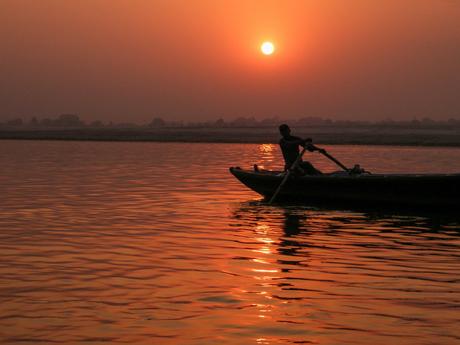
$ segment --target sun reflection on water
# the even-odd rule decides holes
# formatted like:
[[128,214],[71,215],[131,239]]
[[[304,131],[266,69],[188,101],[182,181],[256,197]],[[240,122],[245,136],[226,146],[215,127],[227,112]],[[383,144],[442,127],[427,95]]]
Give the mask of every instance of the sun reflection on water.
[[262,144],[259,146],[259,150],[263,153],[270,153],[272,156],[273,146],[272,144]]
[[[23,142],[0,145],[3,177],[0,219],[0,283],[3,299],[0,314],[0,343],[92,343],[97,342],[133,344],[306,344],[383,344],[398,339],[398,344],[411,345],[423,343],[458,344],[458,312],[459,280],[460,222],[426,217],[404,217],[312,208],[299,205],[267,205],[255,194],[239,185],[224,167],[230,162],[267,163],[274,156],[281,159],[278,145],[140,144]],[[333,150],[377,169],[387,169],[386,162],[371,157],[387,157],[389,149],[365,148],[358,152],[346,147],[337,147]],[[460,152],[438,150],[421,150],[420,163],[444,152],[450,163]],[[396,162],[403,166],[406,149],[391,149]],[[60,164],[70,151],[75,158]]]
[[259,147],[260,155],[258,163],[259,167],[263,169],[263,168],[272,166],[273,164],[276,160],[274,146],[273,144],[260,144]]

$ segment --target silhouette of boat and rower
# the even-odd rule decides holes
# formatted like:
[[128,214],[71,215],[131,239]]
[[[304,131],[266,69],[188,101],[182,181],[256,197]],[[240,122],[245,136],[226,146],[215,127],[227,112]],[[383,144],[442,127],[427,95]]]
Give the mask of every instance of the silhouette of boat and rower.
[[[232,166],[229,171],[244,185],[266,198],[270,202],[290,200],[309,204],[377,206],[412,208],[421,208],[433,210],[456,211],[460,203],[460,174],[373,174],[364,170],[358,164],[353,168],[348,168],[326,151],[313,145],[311,139],[303,139],[292,136],[288,125],[280,125],[281,136],[280,145],[286,165],[284,171],[277,171],[261,170],[255,165],[253,170],[247,170]],[[330,173],[322,173],[309,163],[301,159],[306,151],[317,151],[341,167],[343,171]]]

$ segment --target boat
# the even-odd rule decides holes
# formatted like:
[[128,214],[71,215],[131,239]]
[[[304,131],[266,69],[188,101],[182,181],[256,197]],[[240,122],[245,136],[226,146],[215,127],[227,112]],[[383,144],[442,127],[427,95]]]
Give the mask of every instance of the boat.
[[[414,208],[422,207],[434,210],[459,210],[460,202],[460,174],[350,174],[346,172],[336,172],[327,174],[312,176],[290,176],[280,190],[276,198],[277,202],[287,200],[311,204],[317,203],[328,204],[336,203],[365,206],[380,205]],[[243,184],[267,199],[271,198],[284,178],[285,173],[280,171],[254,170],[245,170],[238,167],[231,167],[230,172]]]

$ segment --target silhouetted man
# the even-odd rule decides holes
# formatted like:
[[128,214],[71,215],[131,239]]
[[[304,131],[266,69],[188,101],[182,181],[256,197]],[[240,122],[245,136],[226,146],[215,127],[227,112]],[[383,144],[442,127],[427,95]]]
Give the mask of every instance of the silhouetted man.
[[[279,142],[282,152],[285,163],[285,170],[288,170],[296,160],[299,155],[299,146],[305,147],[311,152],[318,150],[313,144],[312,146],[312,141],[310,138],[304,139],[291,135],[290,127],[286,124],[279,125],[279,130],[282,137]],[[311,175],[321,175],[322,173],[318,170],[310,163],[306,161],[301,160],[298,166],[300,173]]]

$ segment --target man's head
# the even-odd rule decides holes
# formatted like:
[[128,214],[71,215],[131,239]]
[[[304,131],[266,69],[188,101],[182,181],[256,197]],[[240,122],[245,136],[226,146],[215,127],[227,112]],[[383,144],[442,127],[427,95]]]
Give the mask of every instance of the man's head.
[[284,137],[289,136],[291,132],[290,127],[286,124],[281,124],[279,127],[280,134]]

